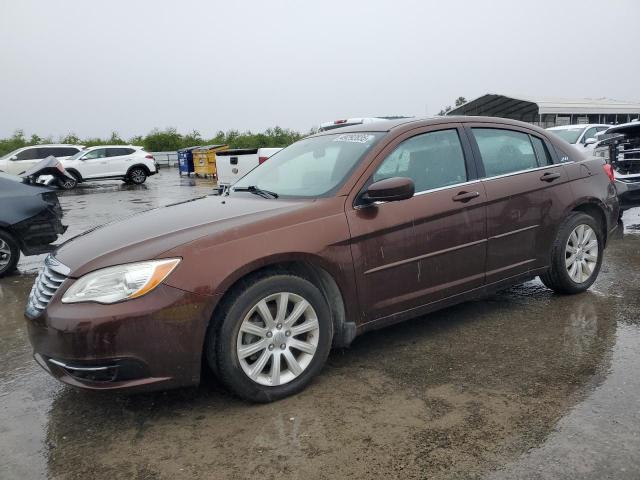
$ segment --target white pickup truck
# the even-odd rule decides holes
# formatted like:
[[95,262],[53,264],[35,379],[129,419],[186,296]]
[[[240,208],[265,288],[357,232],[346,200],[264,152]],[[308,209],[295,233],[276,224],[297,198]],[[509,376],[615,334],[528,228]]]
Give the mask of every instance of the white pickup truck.
[[216,153],[216,166],[218,181],[218,188],[221,193],[236,182],[245,175],[277,152],[282,148],[257,148],[255,149],[232,149],[224,151],[220,151]]

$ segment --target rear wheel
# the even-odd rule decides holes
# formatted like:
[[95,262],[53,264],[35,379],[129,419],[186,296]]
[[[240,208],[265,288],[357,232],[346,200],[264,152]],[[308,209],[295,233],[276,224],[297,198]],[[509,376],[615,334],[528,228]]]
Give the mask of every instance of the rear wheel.
[[140,167],[133,167],[129,172],[127,176],[126,180],[128,180],[132,183],[138,185],[142,184],[146,181],[147,175],[146,171]]
[[12,235],[5,231],[0,230],[0,278],[15,270],[20,256],[20,251],[18,243]]
[[604,240],[601,227],[595,219],[588,214],[577,212],[569,216],[561,226],[559,230],[551,252],[551,265],[548,271],[540,277],[543,283],[549,288],[557,292],[570,294],[584,292],[595,282],[601,266],[604,244]]
[[329,353],[333,334],[330,310],[322,294],[315,285],[303,278],[282,274],[259,279],[245,286],[228,300],[220,316],[222,323],[217,332],[208,339],[207,358],[223,383],[241,398],[256,402],[269,402],[300,392],[322,368]]

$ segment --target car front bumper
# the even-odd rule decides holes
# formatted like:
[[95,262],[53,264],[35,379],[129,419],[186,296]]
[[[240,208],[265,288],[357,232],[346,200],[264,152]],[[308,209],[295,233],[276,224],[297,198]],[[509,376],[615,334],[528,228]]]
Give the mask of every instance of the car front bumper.
[[[29,337],[34,350],[34,358],[46,371],[59,380],[73,386],[96,390],[126,389],[132,391],[144,391],[173,388],[198,384],[200,379],[201,360],[206,332],[217,298],[190,293],[162,284],[152,292],[137,299],[110,305],[92,303],[62,304],[57,293],[44,312],[34,317],[30,311],[26,315]],[[59,290],[63,291],[69,286],[63,284]]]

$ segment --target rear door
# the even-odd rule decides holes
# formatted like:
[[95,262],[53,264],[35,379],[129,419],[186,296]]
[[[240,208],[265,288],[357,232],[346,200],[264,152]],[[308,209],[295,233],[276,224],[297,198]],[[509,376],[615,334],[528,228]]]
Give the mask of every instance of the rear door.
[[104,176],[124,176],[129,168],[133,163],[133,155],[136,149],[120,147],[111,147],[106,149],[107,151],[107,172]]
[[477,158],[479,175],[484,178],[483,182],[487,197],[487,234],[486,283],[492,284],[525,274],[532,269],[547,265],[552,242],[567,203],[566,192],[568,177],[562,165],[554,164],[550,152],[550,147],[545,138],[532,130],[499,124],[467,123],[467,131]]
[[404,134],[382,152],[383,159],[371,174],[366,184],[392,177],[408,177],[413,179],[417,190],[414,197],[408,200],[367,206],[355,205],[346,210],[352,238],[352,249],[358,283],[358,290],[367,322],[437,301],[482,286],[484,281],[486,242],[485,193],[482,183],[477,177],[470,149],[460,126],[448,124],[447,128],[431,127]]

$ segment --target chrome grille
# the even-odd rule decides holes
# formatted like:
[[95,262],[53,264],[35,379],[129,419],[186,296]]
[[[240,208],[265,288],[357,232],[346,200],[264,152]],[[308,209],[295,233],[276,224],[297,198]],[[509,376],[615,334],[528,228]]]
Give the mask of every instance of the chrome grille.
[[34,310],[39,313],[45,309],[60,286],[66,279],[69,272],[67,268],[50,255],[46,257],[44,266],[35,281],[30,293],[27,306],[27,312]]

